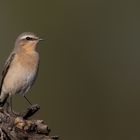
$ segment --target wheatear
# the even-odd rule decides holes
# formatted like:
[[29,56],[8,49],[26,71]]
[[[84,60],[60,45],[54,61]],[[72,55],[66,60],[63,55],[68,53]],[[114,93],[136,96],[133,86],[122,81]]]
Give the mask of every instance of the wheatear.
[[2,76],[0,88],[0,107],[4,106],[5,103],[8,97],[11,97],[12,95],[19,94],[23,95],[27,101],[31,104],[25,96],[25,95],[32,86],[36,78],[37,73],[38,71],[39,59],[39,55],[37,51],[36,50],[37,44],[41,39],[38,37],[33,33],[29,32],[25,32],[18,36],[15,43],[15,46],[9,57],[6,62],[2,73]]

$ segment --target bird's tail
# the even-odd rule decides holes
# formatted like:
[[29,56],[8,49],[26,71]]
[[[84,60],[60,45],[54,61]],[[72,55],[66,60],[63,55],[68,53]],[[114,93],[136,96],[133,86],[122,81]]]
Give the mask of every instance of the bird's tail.
[[3,107],[6,102],[8,97],[9,97],[9,94],[4,93],[2,92],[0,96],[0,107]]

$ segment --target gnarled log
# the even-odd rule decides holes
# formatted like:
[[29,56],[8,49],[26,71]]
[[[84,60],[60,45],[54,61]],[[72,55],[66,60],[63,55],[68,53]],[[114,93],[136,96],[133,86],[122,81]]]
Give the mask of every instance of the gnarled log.
[[23,113],[13,113],[10,108],[8,102],[4,108],[0,108],[0,140],[55,140],[59,138],[56,136],[50,136],[50,130],[46,124],[45,124],[43,120],[34,120],[28,119],[37,112],[40,108],[38,105],[34,105],[29,108]]

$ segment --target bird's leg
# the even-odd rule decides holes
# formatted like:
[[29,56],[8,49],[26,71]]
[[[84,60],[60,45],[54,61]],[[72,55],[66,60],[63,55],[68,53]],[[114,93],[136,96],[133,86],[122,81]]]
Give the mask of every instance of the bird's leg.
[[9,98],[10,110],[13,114],[13,110],[12,99],[12,95],[10,95]]
[[32,106],[32,103],[28,100],[26,96],[24,94],[24,97],[28,103]]

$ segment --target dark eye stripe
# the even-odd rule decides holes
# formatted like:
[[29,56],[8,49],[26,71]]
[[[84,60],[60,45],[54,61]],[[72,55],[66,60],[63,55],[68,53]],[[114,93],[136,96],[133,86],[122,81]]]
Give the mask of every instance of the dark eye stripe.
[[38,40],[38,38],[26,37],[26,40],[30,41],[37,40]]
[[30,37],[26,37],[26,40],[32,40],[34,39]]

